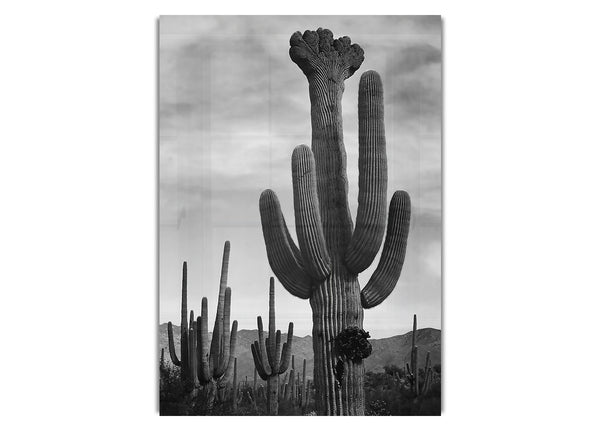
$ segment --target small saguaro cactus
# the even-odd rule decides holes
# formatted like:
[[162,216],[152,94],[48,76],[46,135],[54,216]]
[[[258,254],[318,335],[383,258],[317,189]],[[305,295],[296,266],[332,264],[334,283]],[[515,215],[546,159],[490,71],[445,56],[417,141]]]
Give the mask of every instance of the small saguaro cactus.
[[[316,31],[295,32],[291,37],[289,55],[308,79],[311,108],[312,146],[300,145],[292,153],[292,175],[296,230],[299,247],[294,242],[287,228],[277,196],[272,190],[264,190],[259,203],[264,239],[271,268],[284,287],[293,295],[310,301],[313,317],[313,348],[315,357],[314,380],[317,412],[322,415],[364,415],[364,356],[351,358],[335,351],[334,342],[339,333],[350,328],[363,329],[363,310],[377,306],[390,295],[399,279],[405,256],[410,218],[410,197],[405,191],[396,191],[391,198],[386,232],[387,164],[384,125],[383,83],[378,73],[370,70],[361,76],[358,95],[359,137],[359,186],[357,219],[354,225],[348,203],[348,185],[342,125],[342,98],[345,80],[353,75],[363,62],[363,50],[346,36],[334,40],[331,30],[320,28]],[[361,290],[357,276],[370,266],[380,248],[385,233],[385,240],[379,263],[365,287]]]
[[304,359],[303,362],[302,382],[301,389],[301,402],[302,414],[306,414],[306,411],[308,403],[308,389],[306,375],[306,359]]
[[290,381],[291,389],[290,388],[291,394],[291,402],[295,404],[297,397],[297,374],[294,369],[293,367],[291,373],[290,377]]
[[424,374],[424,381],[421,388],[421,394],[424,395],[429,391],[431,385],[432,373],[430,354],[429,350],[426,355]]
[[170,320],[168,323],[168,343],[171,362],[176,366],[181,367],[181,376],[186,383],[193,383],[191,380],[189,354],[189,333],[187,307],[187,262],[184,261],[182,271],[182,289],[181,312],[180,343],[180,359],[177,355],[175,347],[172,323]]
[[208,407],[211,408],[215,396],[220,397],[223,392],[225,382],[233,371],[235,360],[235,353],[237,342],[237,331],[238,323],[235,319],[229,328],[231,316],[230,310],[231,304],[231,288],[227,286],[230,246],[230,242],[226,241],[224,247],[217,310],[211,341],[208,335],[208,302],[206,297],[202,298],[201,313],[196,322],[197,332],[196,346],[197,358],[197,374],[200,385],[205,386],[211,385],[208,401]]
[[192,309],[190,312],[190,318],[188,330],[188,351],[189,373],[189,379],[195,386],[198,380],[197,379],[197,323],[194,318],[194,313]]
[[252,387],[248,387],[248,396],[254,412],[256,413],[258,412],[257,401],[258,396],[257,389],[257,372],[255,367],[254,370],[253,383]]
[[281,330],[276,330],[275,311],[275,293],[274,278],[271,276],[269,291],[269,316],[268,337],[264,338],[263,324],[261,315],[257,317],[258,335],[258,340],[251,345],[251,350],[256,370],[261,379],[266,381],[267,387],[267,413],[271,415],[277,415],[278,411],[278,406],[279,386],[278,381],[279,375],[285,373],[288,367],[290,361],[293,336],[293,323],[289,322],[287,337],[287,341],[282,344],[281,339]]
[[211,406],[215,395],[219,395],[222,383],[227,377],[227,373],[231,373],[237,340],[237,321],[234,321],[229,331],[230,319],[231,289],[227,287],[227,283],[230,249],[230,244],[227,240],[224,246],[217,312],[213,332],[212,343],[208,337],[208,305],[206,297],[202,298],[201,315],[195,319],[193,309],[190,313],[188,323],[187,310],[187,261],[183,265],[182,287],[181,326],[181,358],[177,357],[173,333],[172,323],[168,321],[168,336],[169,352],[174,365],[181,367],[182,375],[189,389],[195,389],[198,383],[210,391],[209,406]]
[[411,382],[413,391],[417,395],[419,395],[418,362],[418,346],[416,345],[417,325],[417,318],[416,313],[413,317],[412,345],[411,350],[411,361],[412,377]]
[[234,360],[234,369],[233,374],[232,393],[231,395],[232,399],[232,410],[235,415],[238,410],[238,406],[242,399],[243,391],[238,387],[237,374],[237,357]]
[[160,360],[159,365],[159,370],[161,374],[165,369],[164,351],[164,348],[161,348]]
[[261,384],[260,384],[257,389],[256,396],[257,399],[260,399],[266,403],[267,401],[266,391],[264,386]]

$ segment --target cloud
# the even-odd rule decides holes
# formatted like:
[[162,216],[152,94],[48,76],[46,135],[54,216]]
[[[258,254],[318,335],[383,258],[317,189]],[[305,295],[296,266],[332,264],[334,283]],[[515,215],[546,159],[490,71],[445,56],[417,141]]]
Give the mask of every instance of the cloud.
[[[441,34],[439,17],[291,17],[162,17],[160,25],[159,110],[160,132],[160,281],[161,321],[177,320],[180,268],[182,260],[188,260],[190,283],[190,304],[198,304],[202,294],[214,305],[223,242],[227,239],[233,244],[229,278],[234,289],[233,310],[239,322],[252,322],[257,314],[256,303],[264,304],[265,288],[271,275],[262,238],[257,200],[262,190],[272,187],[278,195],[288,225],[294,230],[293,198],[291,188],[290,156],[295,145],[311,143],[310,108],[306,78],[288,58],[289,36],[293,31],[322,26],[331,28],[337,36],[348,34],[365,49],[366,58],[361,71],[372,69],[380,71],[384,82],[389,185],[388,201],[395,189],[405,189],[411,194],[413,213],[406,263],[397,289],[377,313],[368,313],[364,324],[378,327],[372,334],[377,337],[387,332],[397,333],[405,322],[397,322],[398,309],[410,314],[418,309],[429,316],[423,325],[440,327],[442,317],[434,311],[440,305],[441,195]],[[349,202],[352,212],[356,214],[358,186],[357,99],[359,77],[359,73],[347,81],[343,103],[345,139],[348,160]],[[304,309],[308,318],[298,320],[298,334],[310,333],[310,308],[307,302],[290,296],[278,283],[277,303],[282,316],[295,316]],[[378,260],[359,279],[364,286]]]
[[412,73],[423,67],[425,67],[431,64],[440,64],[442,59],[441,54],[441,49],[435,47],[429,44],[416,44],[405,47],[398,53],[397,60],[393,67],[397,72],[399,74],[405,74]]

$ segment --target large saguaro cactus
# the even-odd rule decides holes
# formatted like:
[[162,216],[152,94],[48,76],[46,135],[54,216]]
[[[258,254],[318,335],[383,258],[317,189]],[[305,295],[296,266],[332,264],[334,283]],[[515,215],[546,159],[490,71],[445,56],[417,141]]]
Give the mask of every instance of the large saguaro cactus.
[[[297,146],[292,155],[292,172],[296,230],[299,246],[295,245],[284,220],[277,197],[272,190],[265,190],[260,197],[260,209],[264,239],[271,268],[280,281],[291,294],[310,301],[313,312],[313,345],[315,357],[315,382],[318,414],[332,415],[364,415],[364,366],[361,357],[351,358],[334,348],[336,336],[346,329],[355,328],[353,333],[368,336],[362,329],[363,309],[375,307],[388,297],[398,281],[404,260],[410,219],[410,199],[405,191],[396,191],[391,200],[386,231],[387,162],[385,148],[382,83],[378,74],[372,70],[362,74],[359,85],[359,203],[356,223],[354,227],[347,200],[346,155],[343,140],[341,103],[345,80],[359,68],[364,58],[362,49],[346,36],[335,40],[331,31],[320,28],[316,31],[296,32],[291,37],[289,55],[308,78],[311,107],[312,146]],[[386,236],[379,264],[362,292],[358,282],[358,274],[368,268],[378,253],[385,232]]]
[[279,375],[285,373],[288,367],[290,361],[293,335],[293,323],[289,322],[287,337],[287,341],[281,344],[281,330],[276,330],[275,313],[275,303],[274,278],[270,277],[269,302],[269,318],[268,337],[264,338],[263,324],[261,316],[257,316],[258,334],[259,339],[252,344],[251,348],[256,370],[261,378],[267,382],[267,413],[271,415],[277,415],[278,409],[279,383],[278,385]]

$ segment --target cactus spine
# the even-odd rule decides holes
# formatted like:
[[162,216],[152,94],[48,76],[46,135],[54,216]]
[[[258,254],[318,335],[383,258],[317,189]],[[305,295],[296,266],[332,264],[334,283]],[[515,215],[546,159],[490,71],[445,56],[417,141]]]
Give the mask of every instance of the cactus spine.
[[276,330],[275,313],[275,303],[274,278],[271,276],[269,291],[269,318],[268,337],[264,337],[263,325],[261,316],[257,316],[258,335],[259,339],[252,344],[251,348],[256,370],[261,379],[266,381],[267,385],[267,413],[271,415],[277,415],[278,409],[279,383],[279,375],[285,373],[288,367],[290,361],[293,335],[293,322],[289,323],[287,338],[287,342],[281,343],[281,330]]
[[[294,33],[290,40],[290,56],[308,78],[311,105],[312,147],[297,146],[292,155],[292,173],[296,230],[299,246],[295,245],[286,225],[277,196],[272,190],[265,190],[260,197],[260,209],[263,233],[270,265],[278,279],[292,295],[309,300],[313,311],[313,346],[315,358],[315,382],[317,412],[323,415],[364,415],[364,365],[361,360],[343,360],[344,371],[342,382],[337,381],[334,371],[339,359],[333,349],[333,340],[344,328],[363,326],[363,310],[377,306],[390,295],[399,278],[405,255],[410,215],[410,199],[405,191],[396,191],[391,200],[386,231],[387,166],[383,114],[383,91],[380,76],[374,71],[363,73],[359,86],[359,204],[356,225],[352,223],[347,197],[346,156],[343,139],[341,101],[345,82],[360,66],[364,58],[362,49],[347,37],[334,40],[331,31],[318,28],[317,32]],[[370,280],[361,291],[357,275],[370,266],[380,247],[386,233],[380,261]]]

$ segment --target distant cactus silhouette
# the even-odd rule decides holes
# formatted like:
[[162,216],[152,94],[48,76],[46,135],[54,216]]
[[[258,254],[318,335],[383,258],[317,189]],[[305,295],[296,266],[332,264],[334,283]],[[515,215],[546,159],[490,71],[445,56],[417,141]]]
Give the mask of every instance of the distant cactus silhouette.
[[276,330],[275,311],[275,293],[274,278],[271,276],[269,291],[269,318],[268,337],[264,338],[263,324],[261,315],[257,317],[258,333],[259,339],[251,345],[251,350],[256,370],[261,379],[265,380],[267,384],[267,413],[271,415],[277,415],[278,411],[279,386],[278,382],[279,376],[287,370],[290,361],[293,335],[293,323],[289,322],[287,337],[287,341],[282,344],[281,339],[281,330]]
[[181,375],[183,380],[187,383],[191,384],[190,366],[189,347],[189,331],[187,309],[187,262],[184,261],[182,271],[182,290],[181,313],[180,340],[180,356],[178,357],[175,347],[172,323],[170,320],[168,323],[168,343],[171,362],[176,366],[181,367]]
[[[359,85],[359,179],[358,214],[354,227],[347,200],[346,154],[343,141],[341,104],[345,80],[354,74],[363,62],[363,50],[347,36],[334,40],[332,31],[320,28],[316,31],[296,32],[291,37],[289,55],[308,78],[311,106],[312,146],[300,145],[292,153],[292,174],[296,230],[299,247],[295,245],[286,225],[277,196],[272,190],[264,190],[259,203],[264,239],[271,268],[281,283],[292,295],[309,300],[313,311],[313,346],[315,357],[314,379],[317,411],[322,415],[363,415],[365,410],[364,399],[364,365],[362,359],[339,358],[334,350],[333,341],[340,332],[350,327],[363,328],[363,310],[377,306],[389,296],[398,281],[404,261],[410,220],[410,197],[404,190],[395,192],[391,200],[386,231],[387,164],[383,111],[383,87],[379,75],[372,70],[362,74]],[[370,266],[379,251],[385,233],[385,240],[379,264],[361,292],[357,275]]]
[[243,393],[241,389],[238,385],[237,374],[237,357],[234,360],[234,365],[233,378],[231,398],[232,398],[232,410],[233,414],[237,414],[238,406],[241,402],[243,398]]
[[423,395],[427,394],[431,388],[432,381],[433,375],[433,371],[431,365],[430,352],[428,351],[426,355],[425,368],[424,367],[425,376],[420,392]]
[[161,348],[161,352],[159,364],[159,372],[162,374],[165,369],[164,349],[165,348]]
[[433,370],[431,358],[431,353],[427,350],[425,361],[425,365],[423,371],[423,381],[420,383],[420,369],[418,363],[418,345],[416,344],[417,332],[417,316],[416,313],[413,317],[413,324],[410,361],[410,365],[406,362],[406,376],[410,384],[410,388],[415,395],[415,396],[424,395],[428,393],[433,383]]
[[207,298],[202,298],[201,311],[201,316],[197,318],[197,374],[200,385],[204,386],[211,385],[214,390],[214,394],[209,396],[208,403],[210,408],[214,400],[214,396],[221,397],[225,382],[233,371],[235,360],[235,354],[237,342],[237,331],[238,323],[235,319],[229,328],[231,316],[230,312],[231,302],[231,288],[227,286],[228,271],[230,250],[230,244],[227,240],[224,247],[218,301],[217,310],[212,335],[212,342],[208,336],[208,307]]
[[306,359],[304,359],[303,362],[302,384],[300,393],[301,395],[301,403],[300,403],[302,414],[306,414],[306,412],[308,404],[308,397],[309,395],[308,384],[306,376]]
[[416,313],[413,317],[412,345],[411,350],[411,371],[412,369],[411,383],[413,390],[416,395],[419,395],[419,384],[418,361],[418,346],[416,345],[417,325],[417,318]]
[[172,323],[168,321],[168,331],[169,351],[173,364],[181,367],[183,376],[189,388],[194,389],[199,385],[204,387],[207,397],[207,407],[211,409],[215,397],[224,398],[224,384],[233,370],[237,340],[237,329],[238,323],[235,319],[230,327],[231,288],[227,286],[227,282],[230,250],[230,242],[226,241],[224,247],[217,310],[211,341],[208,336],[208,304],[206,296],[202,298],[201,307],[201,315],[194,321],[194,312],[190,311],[190,321],[187,320],[187,262],[183,263],[181,323],[181,359],[177,357],[173,334]]

